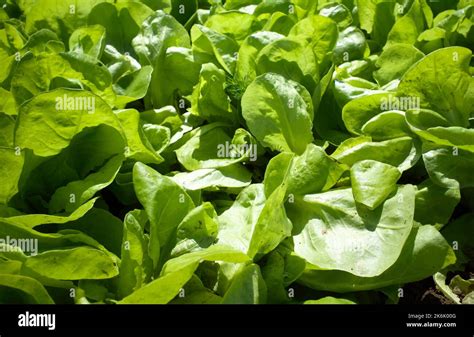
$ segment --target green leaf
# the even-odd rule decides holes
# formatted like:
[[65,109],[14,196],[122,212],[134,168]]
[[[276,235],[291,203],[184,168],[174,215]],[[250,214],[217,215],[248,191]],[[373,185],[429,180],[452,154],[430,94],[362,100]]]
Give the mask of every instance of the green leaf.
[[249,6],[252,5],[258,5],[260,1],[258,0],[227,0],[224,5],[225,9],[230,10],[235,10],[240,9],[243,7]]
[[34,247],[35,243],[30,243],[30,246],[25,247],[32,256],[36,251],[41,252],[48,252],[46,251],[83,246],[88,246],[93,247],[105,252],[109,255],[111,254],[103,248],[98,242],[82,232],[75,230],[61,230],[56,233],[42,233],[31,228],[21,225],[22,224],[10,223],[2,220],[0,223],[0,236],[15,238],[19,240],[34,240],[29,242],[37,242],[37,247]]
[[[473,218],[473,212],[467,213],[460,217],[450,222],[447,226],[443,227],[441,232],[446,239],[449,244],[456,248],[454,251],[456,255],[457,259],[457,264],[462,265],[470,261],[474,258],[474,246],[472,240],[470,239],[474,233]],[[460,269],[458,265],[458,270]]]
[[121,300],[119,303],[124,304],[165,304],[171,301],[178,293],[184,285],[192,276],[196,267],[198,266],[190,265],[177,272],[170,273],[152,281]]
[[120,78],[118,82],[114,83],[113,87],[115,92],[117,93],[117,97],[115,103],[116,107],[122,107],[129,103],[137,100],[142,98],[146,95],[151,81],[153,69],[151,66],[145,66],[140,69],[133,72],[127,74]]
[[9,43],[12,49],[16,50],[20,50],[24,47],[26,40],[21,31],[12,23],[14,22],[4,22],[3,24],[8,40]]
[[287,189],[287,194],[297,194],[301,195],[326,191],[335,185],[345,170],[345,169],[325,153],[323,149],[313,144],[309,144],[303,154],[298,156],[292,153],[281,153],[270,160],[265,173],[265,194],[268,196],[280,185],[285,182]]
[[400,111],[385,111],[387,112],[382,112],[372,118],[363,125],[360,131],[365,135],[372,137],[372,139],[380,141],[412,135],[409,127],[406,121],[406,116],[404,112]]
[[51,212],[57,213],[63,210],[67,212],[72,212],[74,211],[88,200],[93,197],[95,193],[105,188],[113,182],[123,162],[123,156],[119,155],[112,158],[97,172],[91,174],[82,180],[72,182],[65,186],[58,189],[51,198],[49,206]]
[[180,255],[211,246],[216,240],[218,229],[218,220],[217,215],[211,203],[206,202],[189,212],[178,226],[176,235],[177,243],[172,252],[171,255],[176,256]]
[[372,211],[358,206],[353,198],[351,189],[343,189],[296,198],[294,203],[288,203],[288,213],[297,233],[293,238],[295,245],[295,253],[319,269],[337,270],[344,271],[362,277],[372,277],[380,275],[396,262],[401,253],[404,244],[409,236],[413,224],[415,189],[410,184],[398,188],[396,194],[387,199],[384,204]]
[[297,83],[286,79],[280,75],[269,73],[257,78],[247,89],[242,99],[242,113],[250,130],[263,145],[277,151],[289,151],[299,154],[303,153],[309,143],[313,141],[312,129],[313,109],[310,96],[306,89]]
[[299,39],[303,39],[310,44],[317,59],[317,61],[320,66],[321,70],[326,69],[330,60],[330,57],[338,39],[338,30],[337,25],[332,19],[317,15],[313,15],[302,20],[295,24],[289,33],[289,37],[295,37]]
[[[212,123],[194,130],[190,139],[178,149],[176,151],[176,155],[178,160],[186,169],[191,171],[201,169],[222,168],[234,164],[242,162],[248,159],[254,161],[256,160],[257,152],[257,145],[254,139],[247,131],[237,130],[232,140],[227,133],[227,128],[225,124],[219,123]],[[238,137],[241,135],[245,137]]]
[[29,277],[18,275],[5,274],[1,273],[0,276],[0,285],[7,288],[12,289],[16,289],[28,295],[30,299],[29,304],[54,304],[54,302],[46,290],[41,283],[34,279]]
[[435,282],[437,289],[441,291],[444,295],[445,296],[455,304],[461,304],[460,298],[458,297],[446,283],[446,277],[447,276],[442,273],[438,272],[432,277]]
[[141,163],[135,163],[133,170],[133,181],[136,194],[140,202],[144,207],[150,221],[150,255],[156,269],[158,262],[160,253],[160,246],[165,249],[164,253],[171,248],[172,239],[176,234],[177,227],[188,213],[194,208],[194,204],[190,196],[177,184],[171,178],[163,176],[151,168]]
[[425,225],[427,226],[415,227],[414,226],[409,236],[397,261],[387,270],[379,276],[371,277],[359,277],[347,272],[339,271],[323,271],[307,269],[298,282],[315,289],[338,292],[349,292],[376,289],[388,286],[414,282],[426,278],[455,261],[455,257],[451,247],[433,226]]
[[[97,198],[92,199],[76,208],[70,215],[64,216],[58,215],[36,214],[31,214],[21,215],[5,218],[0,218],[0,221],[16,225],[24,226],[28,228],[33,228],[40,225],[47,224],[61,224],[77,220],[86,214],[94,205],[97,199]],[[69,196],[67,196],[65,202],[70,201]]]
[[331,156],[340,162],[350,166],[361,160],[373,160],[397,167],[400,171],[404,171],[415,165],[419,159],[421,154],[418,143],[409,137],[402,137],[381,142],[371,142],[369,137],[359,137],[350,139],[342,143],[341,145]]
[[43,157],[35,156],[31,150],[24,151],[25,161],[23,168],[23,173],[18,185],[21,192],[12,199],[12,205],[27,210],[31,213],[44,213],[48,211],[48,203],[55,191],[71,182],[80,180],[97,171],[111,158],[122,153],[125,146],[123,139],[117,131],[109,126],[102,125],[97,127],[87,128],[73,138],[68,147],[62,150],[58,155],[51,157]]
[[367,31],[380,46],[383,46],[386,42],[389,33],[394,25],[396,17],[396,8],[397,2],[375,0],[376,4],[375,9],[373,7],[373,0],[368,1],[366,0],[357,0],[359,12],[359,17],[361,28]]
[[285,260],[281,253],[277,250],[269,254],[266,258],[265,265],[261,268],[262,276],[264,280],[267,287],[267,300],[269,304],[285,304],[289,302],[288,292],[286,290],[284,286],[285,264]]
[[292,226],[286,215],[283,203],[286,191],[283,187],[277,188],[266,200],[264,192],[264,188],[262,184],[252,184],[241,192],[238,196],[232,207],[219,216],[219,231],[218,238],[220,243],[233,247],[245,253],[249,256],[258,258],[274,249],[285,237],[290,236]]
[[467,127],[469,118],[472,112],[472,106],[474,106],[474,80],[469,72],[469,66],[472,55],[471,51],[465,48],[459,47],[450,47],[435,51],[424,58],[415,65],[404,75],[398,89],[398,96],[403,97],[411,97],[420,98],[421,104],[421,108],[430,109],[437,112],[448,121],[450,126],[456,126]]
[[20,179],[24,161],[24,157],[22,153],[16,150],[7,148],[0,148],[0,204],[6,204],[10,199],[14,195],[18,192],[18,183]]
[[458,183],[455,183],[448,187],[437,186],[430,178],[418,185],[418,189],[415,200],[415,220],[423,224],[430,224],[435,225],[440,224],[442,225],[447,224],[452,215],[461,198],[459,187]]
[[284,35],[275,32],[261,31],[248,36],[242,43],[239,50],[239,55],[236,66],[235,76],[245,89],[257,76],[256,68],[257,66],[256,60],[258,55],[263,48],[276,40],[284,38]]
[[83,27],[79,28],[72,33],[69,39],[69,50],[74,52],[88,54],[88,55],[97,59],[100,59],[105,46],[105,38],[106,32],[105,28],[99,25],[91,25],[93,26]]
[[164,267],[161,273],[162,276],[171,273],[178,272],[181,270],[190,266],[196,266],[200,263],[206,261],[219,261],[231,263],[246,263],[250,261],[248,256],[228,246],[220,244],[216,244],[204,250],[202,250],[183,255],[179,257],[169,260]]
[[97,25],[103,26],[107,32],[106,37],[106,44],[114,46],[118,51],[122,53],[126,52],[133,53],[133,49],[131,47],[131,43],[133,39],[138,33],[143,22],[154,13],[150,8],[139,2],[135,1],[120,1],[116,3],[103,3],[99,4],[93,8],[88,16],[87,21],[88,26]]
[[[160,163],[164,160],[155,149],[147,135],[146,131],[143,124],[140,120],[140,116],[139,112],[133,109],[115,111],[115,114],[118,118],[124,131],[127,142],[127,147],[124,154],[128,157],[147,164],[152,163],[156,164]],[[162,140],[160,144],[156,144],[158,149],[162,149],[169,144],[170,137],[169,130],[163,127],[158,127],[165,136],[161,138]]]
[[139,289],[119,302],[125,304],[165,304],[172,300],[177,295],[180,290],[191,278],[201,261],[223,261],[236,263],[248,261],[248,257],[241,253],[227,247],[218,245],[214,245],[205,250],[183,255],[179,257],[169,260],[164,267],[160,277],[149,283],[145,286]]
[[330,18],[336,22],[341,29],[348,27],[353,21],[353,19],[350,10],[346,6],[342,4],[332,3],[327,3],[329,4],[322,5],[319,12],[320,15],[326,17]]
[[7,114],[0,113],[0,132],[1,130],[0,139],[0,146],[6,148],[10,148],[11,150],[14,146],[14,134],[15,124],[16,120],[11,116],[5,115]]
[[[132,44],[135,51],[142,65],[150,65],[155,68],[152,76],[150,89],[147,100],[149,104],[158,107],[168,104],[169,94],[169,89],[164,92],[161,92],[165,82],[160,78],[164,72],[161,67],[169,67],[165,61],[167,57],[167,50],[171,47],[178,47],[189,48],[191,47],[189,35],[183,26],[170,15],[166,14],[162,11],[158,11],[150,16],[143,22],[142,27],[138,35],[133,39]],[[167,26],[167,30],[162,28]],[[178,62],[183,62],[181,58]],[[174,87],[171,92],[173,94]]]
[[313,92],[319,80],[319,71],[318,64],[312,49],[311,45],[301,43],[299,35],[285,38],[278,39],[270,43],[262,49],[258,55],[256,62],[256,74],[257,76],[269,73],[279,74],[289,80],[301,83],[309,92]]
[[[157,11],[156,13],[146,19],[142,26],[140,33],[133,39],[133,46],[140,59],[141,63],[147,65],[155,65],[160,58],[169,47],[179,47],[190,48],[190,43],[189,36],[186,31],[172,16],[168,15],[161,11]],[[162,27],[168,27],[169,29],[163,30]]]
[[387,45],[391,46],[392,44],[396,43],[400,43],[415,44],[419,35],[424,29],[424,18],[422,13],[422,9],[419,0],[414,0],[410,8],[405,15],[398,19],[390,31],[388,35]]
[[200,169],[190,172],[181,172],[172,177],[172,179],[186,189],[191,191],[207,189],[212,190],[223,188],[242,188],[251,184],[251,173],[241,166],[237,165],[228,166],[216,169]]
[[470,187],[474,186],[474,182],[472,178],[472,174],[474,167],[474,153],[459,149],[455,147],[438,146],[433,144],[423,143],[423,159],[427,171],[433,181],[437,184],[441,186],[449,187],[459,183],[461,188]]
[[[356,64],[360,61],[351,61],[353,62],[346,63],[337,68],[335,74],[334,85],[332,89],[334,97],[338,106],[343,107],[347,104],[356,99],[368,96],[380,94],[385,94],[393,89],[392,87],[384,88],[386,87],[380,88],[376,84],[365,79],[353,76],[349,73],[345,75],[345,71],[342,67],[346,65]],[[362,64],[368,65],[368,63],[363,62]],[[392,81],[391,85],[395,85]]]
[[463,299],[462,303],[465,304],[474,304],[474,292],[470,292],[470,293],[466,295]]
[[362,127],[370,120],[380,114],[384,111],[383,106],[384,102],[388,102],[392,94],[379,94],[361,97],[353,100],[346,104],[343,109],[342,115],[345,126],[350,132],[356,135],[362,135]]
[[25,263],[26,267],[43,276],[54,279],[63,280],[96,279],[107,279],[118,275],[118,269],[117,262],[109,255],[102,251],[88,247],[78,247],[78,248],[59,250],[52,250],[28,258]]
[[205,287],[200,279],[194,274],[192,277],[184,286],[180,291],[178,296],[174,300],[169,303],[172,304],[217,304],[221,303],[222,297],[216,294],[212,291]]
[[[273,32],[287,36],[292,28],[295,24],[295,20],[293,16],[290,16],[280,12],[274,12],[265,24],[263,28],[262,27],[262,32]],[[256,32],[259,33],[261,32]]]
[[311,0],[296,0],[292,2],[296,7],[295,10],[297,18],[300,19],[310,16],[318,12],[318,2],[315,2]]
[[254,15],[258,16],[264,14],[268,14],[276,12],[281,12],[285,14],[289,14],[289,12],[293,9],[289,5],[293,3],[288,0],[264,0],[259,2],[258,1],[258,5],[255,9]]
[[150,89],[153,94],[153,102],[156,107],[160,107],[171,104],[175,105],[176,95],[191,95],[194,86],[198,83],[200,71],[200,65],[194,59],[191,49],[180,47],[169,47],[161,61],[156,63],[153,70],[153,79],[150,85]]
[[[73,52],[59,54],[41,53],[37,56],[29,54],[22,58],[13,75],[12,80],[11,91],[18,105],[20,105],[44,92],[50,92],[57,88],[82,89],[89,90],[111,106],[115,104],[116,96],[112,86],[112,79],[108,70],[103,64],[97,63],[96,59],[86,54]],[[86,93],[82,95],[86,97],[92,94]],[[98,103],[97,106],[102,105]]]
[[424,57],[424,54],[412,45],[403,43],[394,43],[385,48],[376,62],[377,67],[379,68],[374,74],[374,78],[379,85],[385,85],[394,80],[401,79],[408,69]]
[[113,215],[108,211],[100,208],[93,208],[79,219],[62,224],[60,228],[75,230],[80,231],[94,239],[102,245],[109,251],[117,256],[121,256],[121,250],[123,231],[123,222],[117,217]]
[[356,202],[364,205],[373,210],[383,203],[388,196],[398,188],[396,184],[402,174],[396,167],[372,160],[364,160],[354,164],[351,168],[351,180],[354,198]]
[[243,269],[235,278],[226,293],[222,301],[223,304],[265,304],[267,300],[267,288],[260,271],[259,265],[251,264]]
[[411,130],[424,140],[435,143],[440,145],[451,146],[472,152],[474,152],[474,130],[456,126],[449,126],[449,122],[439,114],[430,110],[421,109],[419,110],[409,110],[406,114],[406,119]]
[[234,40],[239,43],[243,41],[246,37],[255,31],[255,16],[243,12],[237,11],[227,11],[229,12],[216,13],[210,16],[208,20],[206,21],[205,26],[221,34],[228,36]]
[[234,110],[230,103],[230,99],[225,92],[226,84],[226,76],[224,71],[220,69],[212,63],[209,63],[202,65],[198,84],[194,87],[192,95],[189,97],[191,104],[190,112],[210,122],[227,122],[235,125],[237,121],[237,116],[234,112]]
[[[453,292],[464,295],[465,296],[474,291],[474,279],[465,280],[459,275],[455,275],[451,280],[449,285],[452,290],[453,288]],[[465,303],[464,299],[462,303]]]
[[236,59],[235,54],[238,52],[239,46],[236,41],[229,37],[204,26],[196,24],[192,27],[191,31],[192,49],[196,60],[202,64],[211,62],[222,67],[228,74],[233,74],[235,69]]
[[18,147],[32,149],[36,155],[45,157],[57,154],[69,145],[73,137],[85,128],[97,126],[103,124],[110,126],[122,134],[122,129],[117,118],[112,112],[109,106],[97,96],[85,91],[76,91],[60,89],[39,95],[21,107],[15,137]]
[[0,88],[0,112],[2,112],[8,115],[17,115],[17,111],[15,101],[13,95],[8,91],[2,88]]
[[148,253],[149,241],[149,237],[144,230],[146,217],[143,211],[134,210],[128,213],[125,217],[123,224],[123,237],[121,247],[121,257],[120,270],[118,282],[118,293],[120,298],[127,296],[150,281],[153,274],[153,268],[152,261]]
[[44,1],[35,1],[30,3],[25,9],[27,14],[26,19],[25,29],[28,34],[34,33],[40,29],[47,28],[57,33],[63,41],[67,41],[67,38],[75,29],[85,25],[87,17],[93,7],[105,0],[86,0],[79,2],[72,0],[46,0]]
[[24,50],[28,50],[37,56],[43,53],[47,53],[51,54],[65,52],[66,50],[64,43],[59,39],[56,33],[48,29],[41,29],[36,32],[30,35],[28,40],[24,47]]
[[0,49],[0,62],[1,60],[3,66],[0,71],[0,83],[2,83],[8,78],[10,74],[15,61],[15,55],[11,55],[10,52],[3,49]]
[[341,305],[356,304],[356,303],[350,300],[342,298],[335,298],[331,296],[329,296],[316,300],[308,300],[304,302],[304,304],[308,304],[317,305],[317,304],[328,305],[340,304]]
[[355,27],[350,26],[339,33],[339,37],[334,50],[334,60],[335,64],[340,64],[344,62],[360,59],[368,56],[370,51],[364,34],[361,30]]

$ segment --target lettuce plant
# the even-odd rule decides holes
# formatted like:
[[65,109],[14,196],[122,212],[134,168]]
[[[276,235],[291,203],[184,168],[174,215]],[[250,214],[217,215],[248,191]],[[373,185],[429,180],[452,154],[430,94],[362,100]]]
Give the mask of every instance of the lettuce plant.
[[472,61],[474,5],[470,0],[435,1],[425,0],[151,0],[120,1],[98,0],[0,0],[0,303],[48,303],[257,304],[398,303],[407,284],[433,277],[439,291],[454,303],[473,303],[474,283],[472,277],[474,213],[474,74]]

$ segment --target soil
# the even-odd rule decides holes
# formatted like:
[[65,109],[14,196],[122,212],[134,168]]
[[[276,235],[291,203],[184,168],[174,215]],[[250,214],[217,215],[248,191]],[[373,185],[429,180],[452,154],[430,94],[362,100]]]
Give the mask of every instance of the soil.
[[[403,287],[404,291],[404,296],[400,299],[399,304],[454,304],[451,300],[445,297],[442,292],[438,290],[432,277],[413,283],[407,284]],[[472,262],[467,265],[464,272],[455,272],[457,273],[448,272],[447,277],[447,283],[456,275],[460,275],[464,279],[474,279],[474,263]]]

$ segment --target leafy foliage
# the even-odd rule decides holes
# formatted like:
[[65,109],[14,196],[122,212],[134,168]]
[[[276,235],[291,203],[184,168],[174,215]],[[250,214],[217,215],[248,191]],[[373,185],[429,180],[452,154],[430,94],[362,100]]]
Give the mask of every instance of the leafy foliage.
[[2,0],[0,11],[0,292],[0,303],[102,303],[185,304],[200,303],[249,304],[282,303],[328,304],[379,303],[397,301],[386,296],[388,290],[432,276],[439,290],[453,303],[474,303],[474,285],[464,272],[473,264],[474,194],[474,66],[472,57],[474,7],[471,1],[295,0],[112,1],[108,0]]

